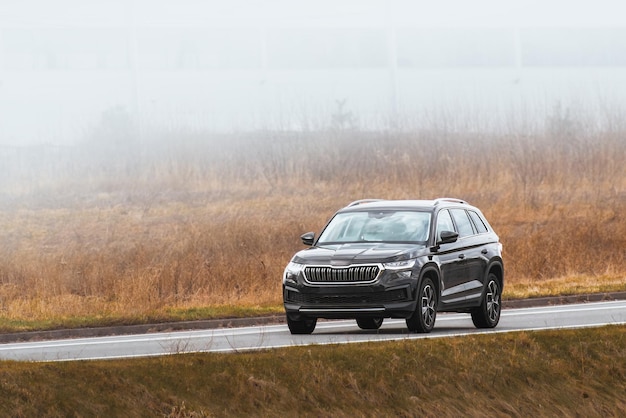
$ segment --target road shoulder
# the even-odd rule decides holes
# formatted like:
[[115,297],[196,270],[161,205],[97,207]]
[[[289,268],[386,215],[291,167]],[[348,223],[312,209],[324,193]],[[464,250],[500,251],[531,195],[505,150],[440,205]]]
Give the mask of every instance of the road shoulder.
[[[93,337],[120,335],[126,335],[189,330],[211,329],[280,324],[285,323],[285,315],[271,315],[262,317],[242,318],[232,318],[190,321],[171,322],[154,324],[85,328],[22,332],[0,334],[0,343],[7,343]],[[509,300],[503,301],[503,309],[510,309],[578,303],[620,300],[626,300],[626,292],[611,292],[609,293],[600,293],[536,298]]]

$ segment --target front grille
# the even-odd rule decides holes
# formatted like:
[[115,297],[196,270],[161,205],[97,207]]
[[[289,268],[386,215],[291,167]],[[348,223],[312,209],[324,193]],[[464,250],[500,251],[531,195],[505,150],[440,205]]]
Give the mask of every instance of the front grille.
[[354,305],[356,306],[365,304],[366,305],[389,303],[398,302],[408,300],[406,289],[397,289],[392,291],[361,294],[337,295],[328,295],[300,293],[292,291],[287,291],[287,300],[296,303],[312,305],[345,306]]
[[304,273],[307,281],[313,283],[365,283],[375,281],[381,269],[376,265],[367,265],[365,266],[356,266],[344,268],[338,268],[327,266],[316,267],[312,266],[306,267]]

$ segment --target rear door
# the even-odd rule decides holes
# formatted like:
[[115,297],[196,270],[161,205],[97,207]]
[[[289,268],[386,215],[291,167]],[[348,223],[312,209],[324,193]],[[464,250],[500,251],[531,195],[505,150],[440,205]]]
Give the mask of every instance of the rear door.
[[458,288],[456,292],[458,296],[467,299],[479,298],[482,290],[482,286],[484,266],[484,255],[481,253],[484,249],[482,237],[477,233],[477,229],[466,210],[462,208],[449,209],[459,233],[458,246],[459,257],[463,259],[463,276],[458,282]]

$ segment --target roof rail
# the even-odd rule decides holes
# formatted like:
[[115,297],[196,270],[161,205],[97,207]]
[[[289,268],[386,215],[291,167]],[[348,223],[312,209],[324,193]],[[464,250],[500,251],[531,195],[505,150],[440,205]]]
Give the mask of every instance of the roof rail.
[[443,197],[444,198],[439,198],[435,199],[435,205],[437,205],[444,202],[458,203],[463,204],[467,204],[467,202],[457,198]]
[[383,199],[362,199],[354,201],[347,205],[347,207],[357,206],[358,205],[368,203],[380,201],[385,200]]

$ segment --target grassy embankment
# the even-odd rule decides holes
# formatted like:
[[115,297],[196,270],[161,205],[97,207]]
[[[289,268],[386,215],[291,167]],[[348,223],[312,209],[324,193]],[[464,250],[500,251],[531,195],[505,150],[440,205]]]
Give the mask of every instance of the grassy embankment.
[[440,417],[499,416],[519,417],[536,416],[593,416],[614,417],[626,415],[626,329],[623,325],[596,329],[492,334],[455,338],[351,345],[298,347],[254,353],[171,356],[131,360],[60,363],[22,363],[0,362],[0,415],[18,417],[45,416],[167,416],[171,417],[242,416],[282,417],[287,416],[341,417],[370,416],[436,416]]
[[399,134],[351,132],[291,133],[266,132],[226,136],[182,134],[151,140],[150,144],[117,146],[96,144],[67,148],[5,150],[0,172],[0,331],[251,315],[281,311],[281,276],[285,263],[301,246],[299,234],[320,229],[334,210],[358,198],[431,198],[448,195],[463,198],[482,209],[502,239],[506,266],[505,298],[626,290],[626,164],[626,131],[616,128],[597,133],[580,128],[579,133],[515,134],[454,133],[438,130]]

